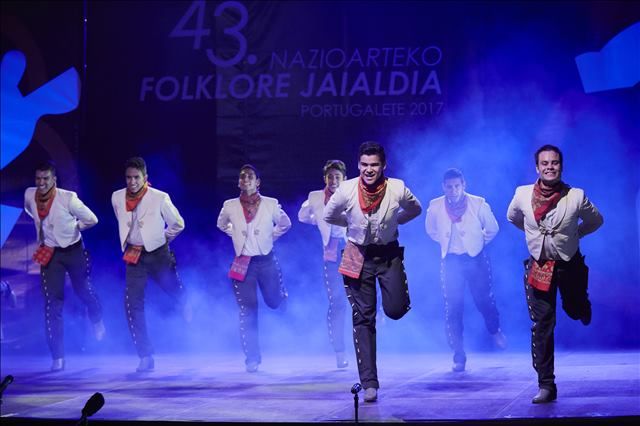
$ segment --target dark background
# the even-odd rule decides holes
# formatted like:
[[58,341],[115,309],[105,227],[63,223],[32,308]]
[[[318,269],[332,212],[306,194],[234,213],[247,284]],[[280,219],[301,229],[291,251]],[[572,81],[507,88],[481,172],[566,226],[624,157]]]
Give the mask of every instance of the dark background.
[[[523,234],[505,220],[506,210],[516,187],[536,180],[533,153],[543,143],[557,144],[565,152],[564,180],[583,189],[606,218],[603,228],[580,243],[590,269],[590,293],[594,309],[594,321],[588,329],[559,312],[556,337],[559,347],[573,349],[637,348],[640,343],[638,303],[640,244],[638,236],[639,213],[640,101],[638,86],[585,94],[574,57],[602,49],[611,38],[640,19],[638,2],[501,2],[333,1],[240,2],[248,11],[247,54],[256,54],[256,65],[243,60],[229,68],[214,67],[203,52],[208,48],[232,57],[238,45],[222,32],[239,18],[229,10],[216,19],[213,11],[221,2],[205,2],[204,27],[212,29],[199,50],[193,48],[193,37],[168,37],[192,3],[187,1],[55,2],[2,2],[2,54],[17,49],[27,56],[27,69],[19,87],[25,95],[72,66],[81,74],[81,104],[71,113],[41,117],[29,147],[2,171],[2,204],[20,207],[25,187],[33,185],[33,167],[40,161],[51,157],[59,163],[59,186],[73,190],[99,216],[100,224],[82,235],[94,259],[93,280],[105,306],[108,338],[100,347],[86,339],[82,306],[68,293],[68,348],[133,352],[122,308],[124,273],[110,194],[125,185],[123,162],[133,154],[146,158],[151,185],[168,193],[186,220],[186,229],[172,245],[196,309],[194,323],[185,327],[167,299],[152,283],[148,288],[147,312],[153,340],[158,350],[239,350],[236,307],[226,275],[232,256],[231,241],[214,226],[223,200],[237,196],[237,169],[249,161],[262,171],[261,193],[280,199],[294,226],[276,245],[291,298],[287,313],[273,313],[261,306],[261,335],[266,350],[330,351],[325,328],[326,297],[321,282],[321,251],[318,230],[297,222],[297,211],[309,191],[322,188],[322,166],[328,158],[340,158],[347,163],[349,177],[357,176],[357,146],[367,139],[384,143],[388,157],[387,175],[404,179],[426,208],[430,199],[441,195],[441,175],[447,167],[460,167],[466,175],[468,192],[486,197],[502,229],[488,248],[494,268],[494,285],[503,327],[513,350],[527,350],[530,325],[522,288],[522,261],[527,255]],[[442,93],[425,95],[288,98],[207,99],[163,101],[150,97],[140,102],[141,81],[145,77],[223,75],[271,73],[268,57],[272,51],[340,48],[350,52],[356,48],[439,46],[442,62],[419,70],[436,70]],[[381,323],[379,345],[387,350],[446,351],[439,277],[439,246],[424,233],[424,214],[401,228],[413,309],[402,321]],[[2,251],[2,275],[22,296],[18,308],[2,308],[6,339],[3,350],[45,352],[37,274],[29,259],[35,235],[32,223],[22,216]],[[427,115],[310,118],[299,116],[300,103],[325,103],[442,102],[441,112]],[[491,350],[481,317],[469,300],[464,332],[470,350]],[[291,69],[293,83],[304,84],[311,69]],[[16,336],[25,327],[32,339]]]

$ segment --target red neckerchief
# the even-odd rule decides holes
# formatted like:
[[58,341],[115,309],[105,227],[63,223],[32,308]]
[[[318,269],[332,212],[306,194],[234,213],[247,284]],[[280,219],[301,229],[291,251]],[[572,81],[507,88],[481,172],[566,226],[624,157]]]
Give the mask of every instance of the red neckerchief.
[[543,217],[557,205],[559,201],[565,194],[569,187],[564,182],[560,181],[551,187],[543,186],[539,178],[534,185],[531,200],[535,219],[538,224]]
[[136,193],[131,193],[127,188],[126,195],[126,211],[133,211],[137,206],[140,202],[147,191],[150,184],[149,182],[145,182],[144,186]]
[[42,194],[36,190],[35,195],[35,200],[37,208],[37,212],[39,217],[41,221],[46,218],[50,211],[53,202],[57,192],[55,182],[51,189],[44,194]]
[[387,184],[387,180],[385,177],[381,177],[380,182],[371,190],[366,186],[361,177],[358,182],[359,203],[362,211],[366,214],[375,211],[379,206],[386,192]]
[[447,213],[450,219],[454,223],[461,222],[463,216],[467,208],[468,202],[468,198],[466,193],[463,193],[461,198],[456,202],[450,202],[445,196],[445,205]]
[[334,193],[330,192],[328,186],[326,186],[323,191],[324,191],[324,205],[326,205],[333,194]]
[[257,212],[260,202],[261,198],[259,192],[255,192],[254,194],[248,195],[241,193],[239,198],[242,206],[246,222],[249,223],[253,220]]
[[[543,186],[539,178],[534,185],[532,195],[532,205],[535,220],[539,223],[549,211],[556,207],[559,201],[568,191],[569,187],[564,182],[560,181],[551,187]],[[541,291],[548,292],[551,286],[555,264],[555,260],[542,260],[538,262],[534,260],[531,265],[527,281],[531,286]]]

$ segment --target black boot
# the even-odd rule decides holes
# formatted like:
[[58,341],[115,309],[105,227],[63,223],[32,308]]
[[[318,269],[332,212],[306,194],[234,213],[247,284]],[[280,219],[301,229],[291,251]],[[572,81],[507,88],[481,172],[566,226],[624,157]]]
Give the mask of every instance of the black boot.
[[557,399],[557,389],[552,389],[554,390],[543,388],[539,388],[538,393],[532,398],[532,403],[536,404],[547,403],[551,402]]
[[149,356],[145,356],[140,358],[140,361],[138,366],[136,370],[138,372],[150,372],[154,370],[154,360],[153,358],[150,354]]

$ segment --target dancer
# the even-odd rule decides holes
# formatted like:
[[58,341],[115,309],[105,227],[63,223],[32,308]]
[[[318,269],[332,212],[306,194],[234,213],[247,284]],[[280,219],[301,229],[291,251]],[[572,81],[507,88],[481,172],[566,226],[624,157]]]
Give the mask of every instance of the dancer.
[[579,239],[597,230],[603,223],[603,217],[581,189],[571,187],[561,180],[563,168],[563,154],[557,146],[545,145],[536,151],[534,157],[538,178],[535,184],[518,187],[508,209],[507,219],[524,232],[530,256],[525,262],[524,283],[527,303],[532,324],[531,342],[532,362],[538,376],[539,392],[532,398],[532,403],[547,403],[557,399],[557,389],[554,372],[554,330],[556,322],[556,299],[558,289],[562,298],[562,307],[570,318],[581,321],[585,326],[591,323],[592,310],[588,295],[588,269],[579,248]]
[[65,274],[68,274],[74,291],[87,308],[97,341],[103,340],[105,333],[101,304],[91,282],[91,263],[89,253],[84,246],[81,233],[99,223],[96,215],[80,200],[75,192],[65,190],[57,187],[56,167],[51,161],[38,166],[35,171],[35,187],[26,188],[24,199],[24,210],[34,220],[39,246],[33,256],[33,260],[40,265],[41,285],[45,303],[45,332],[52,357],[51,371],[60,371],[65,369],[63,330],[63,314]]
[[405,185],[402,180],[385,177],[386,159],[384,148],[378,142],[365,142],[359,147],[358,164],[360,176],[343,182],[334,193],[324,209],[324,220],[333,225],[346,226],[348,242],[344,251],[339,270],[343,274],[348,300],[352,308],[353,334],[360,381],[365,390],[364,402],[373,402],[377,400],[379,384],[376,361],[376,278],[381,288],[383,309],[386,315],[395,320],[402,318],[410,309],[410,301],[407,280],[403,263],[404,249],[398,242],[398,225],[407,223],[421,213],[422,208],[418,200]]
[[258,333],[258,310],[257,287],[259,286],[264,300],[268,307],[275,309],[285,304],[288,294],[283,284],[281,270],[273,250],[274,242],[291,228],[291,221],[279,204],[277,199],[263,196],[259,192],[261,181],[258,171],[253,165],[245,164],[240,168],[238,185],[241,196],[225,201],[218,217],[217,227],[232,239],[235,255],[229,274],[239,309],[239,324],[242,348],[245,355],[246,372],[255,373],[262,361]]
[[148,278],[152,278],[174,301],[181,308],[182,314],[188,323],[191,319],[191,307],[187,300],[186,291],[177,273],[175,255],[168,245],[185,229],[184,221],[168,194],[153,188],[149,185],[146,162],[140,157],[132,157],[125,162],[126,188],[115,191],[111,200],[118,223],[120,240],[126,271],[125,308],[129,329],[140,360],[136,372],[149,372],[154,370],[155,364],[153,356],[154,351],[148,335],[145,316],[145,290]]
[[307,199],[302,205],[298,213],[298,217],[300,222],[317,226],[321,236],[323,248],[324,274],[324,281],[329,301],[329,306],[327,314],[327,321],[329,338],[336,355],[336,364],[338,368],[345,368],[349,365],[345,357],[344,332],[344,323],[346,307],[346,300],[343,281],[338,269],[338,253],[344,248],[346,236],[345,227],[331,225],[323,220],[323,209],[333,193],[346,178],[346,167],[343,161],[337,160],[328,160],[323,169],[323,173],[325,184],[325,189],[310,192]]
[[467,283],[476,306],[484,318],[486,328],[491,335],[496,346],[501,349],[506,349],[506,338],[500,327],[499,316],[492,288],[492,278],[490,260],[484,247],[497,235],[499,227],[489,205],[483,198],[465,192],[466,184],[462,171],[451,168],[444,173],[442,186],[444,195],[430,201],[425,221],[427,234],[441,246],[441,283],[445,304],[445,321],[448,344],[454,352],[452,370],[456,372],[464,371],[467,359],[463,343],[464,288]]

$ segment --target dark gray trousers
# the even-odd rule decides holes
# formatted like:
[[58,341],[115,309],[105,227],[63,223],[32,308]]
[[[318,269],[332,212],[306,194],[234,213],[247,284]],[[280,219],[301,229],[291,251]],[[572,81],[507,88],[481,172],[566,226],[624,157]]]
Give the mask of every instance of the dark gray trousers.
[[527,283],[528,273],[533,258],[525,260],[525,274],[524,279],[525,291],[530,318],[533,322],[531,329],[531,342],[532,364],[538,375],[539,387],[551,390],[556,390],[554,370],[554,331],[556,323],[556,302],[558,289],[562,299],[562,307],[569,317],[575,320],[580,319],[591,310],[591,304],[587,294],[588,270],[583,257],[579,251],[568,261],[556,260],[550,291],[544,292],[533,288]]
[[148,253],[144,248],[137,265],[127,264],[126,268],[125,311],[131,335],[139,357],[151,356],[154,351],[148,335],[145,314],[145,289],[149,278],[153,279],[176,303],[183,307],[186,302],[186,291],[177,273],[175,255],[170,249],[166,244]]
[[282,281],[281,270],[276,257],[273,252],[263,256],[252,256],[244,281],[232,280],[234,292],[239,309],[239,325],[242,349],[245,355],[245,363],[261,363],[261,358],[258,330],[258,305],[257,288],[260,288],[264,301],[269,308],[276,309],[287,298],[287,293]]
[[376,360],[376,305],[377,301],[376,284],[376,278],[380,286],[382,303],[385,314],[390,318],[396,320],[401,318],[410,310],[410,302],[407,279],[403,263],[403,248],[399,246],[397,240],[384,246],[371,245],[366,247],[363,269],[358,279],[343,276],[348,299],[352,309],[353,335],[360,381],[364,388],[379,388]]
[[441,262],[441,279],[445,308],[445,323],[447,340],[449,345],[454,350],[454,362],[466,363],[466,355],[464,350],[463,329],[464,296],[465,284],[468,284],[474,303],[484,319],[486,328],[490,334],[495,334],[500,327],[499,316],[492,287],[492,278],[491,267],[488,256],[483,251],[476,256],[448,254]]
[[339,263],[325,261],[323,269],[324,271],[324,281],[329,304],[327,314],[327,322],[329,338],[335,352],[345,352],[344,336],[344,332],[346,309],[346,301],[344,283],[341,275],[338,271]]
[[81,240],[66,248],[57,247],[50,261],[47,266],[41,266],[41,288],[44,296],[45,322],[45,332],[49,348],[53,359],[64,358],[64,330],[63,317],[65,274],[68,273],[73,288],[76,294],[86,306],[91,322],[96,323],[102,319],[102,307],[90,281],[91,267],[90,257]]

